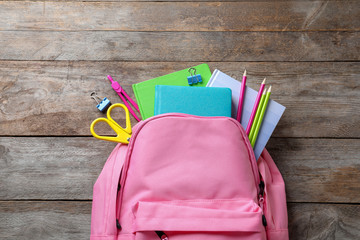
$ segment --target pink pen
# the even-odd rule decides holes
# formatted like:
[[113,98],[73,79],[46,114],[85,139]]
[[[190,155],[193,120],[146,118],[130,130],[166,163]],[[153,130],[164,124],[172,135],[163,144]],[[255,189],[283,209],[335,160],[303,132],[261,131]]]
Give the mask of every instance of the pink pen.
[[253,121],[255,117],[256,112],[264,89],[266,78],[265,78],[262,83],[258,92],[253,109],[246,129],[246,134],[249,135]]
[[140,121],[140,119],[135,113],[127,101],[128,100],[134,107],[138,112],[140,112],[139,108],[135,101],[130,98],[129,96],[120,85],[116,80],[115,82],[109,74],[107,77],[110,80],[112,88],[116,91],[126,106],[129,110],[129,111],[137,121]]
[[237,121],[240,122],[241,122],[242,110],[243,103],[245,91],[246,82],[247,78],[246,73],[246,68],[243,75],[243,79],[242,80],[240,92],[238,105],[237,116]]

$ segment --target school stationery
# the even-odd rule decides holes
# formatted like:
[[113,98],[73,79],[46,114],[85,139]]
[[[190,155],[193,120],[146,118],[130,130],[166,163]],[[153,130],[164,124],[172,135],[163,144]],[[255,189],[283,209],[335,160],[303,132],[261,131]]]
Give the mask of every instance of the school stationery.
[[[185,86],[189,86],[187,78],[189,75],[189,68],[180,71],[169,74],[152,79],[132,85],[136,99],[139,105],[140,112],[143,119],[144,120],[154,115],[155,85],[164,85]],[[204,87],[207,83],[211,76],[211,72],[209,66],[206,64],[202,64],[194,67],[192,67],[196,69],[196,73],[201,75],[203,81],[191,86],[194,87]]]
[[243,75],[243,78],[240,91],[238,107],[237,112],[237,118],[236,116],[237,121],[241,122],[242,109],[244,96],[246,83],[246,78],[247,80],[246,73],[246,68]]
[[111,153],[94,185],[93,190],[90,240],[112,240],[116,239],[151,240],[232,240],[236,239],[257,240],[288,240],[286,193],[283,179],[269,153],[265,150],[257,162],[244,131],[237,120],[226,117],[204,117],[175,113],[156,116],[140,122],[134,130],[131,140],[128,145],[118,144]]
[[174,112],[179,113],[183,113],[200,116],[224,116],[231,117],[231,90],[228,88],[198,88],[179,86],[175,86],[157,85],[155,88],[155,104],[154,115]]
[[138,121],[140,121],[140,119],[135,113],[127,101],[128,101],[133,105],[135,109],[140,113],[139,108],[135,101],[131,99],[127,93],[125,91],[116,80],[115,82],[109,74],[107,77],[111,83],[112,88],[116,91],[128,109],[134,118]]
[[251,128],[249,135],[249,138],[250,142],[251,142],[254,135],[255,130],[257,121],[258,121],[260,115],[261,109],[265,99],[266,95],[266,87],[264,90],[261,98],[260,101],[257,111],[255,115],[254,121]]
[[257,111],[260,100],[265,84],[266,78],[265,78],[260,86],[260,88],[257,94],[255,102],[253,107],[252,112],[250,116],[246,130],[246,134],[249,135],[253,122],[253,121],[255,117],[256,111]]
[[188,72],[192,75],[187,77],[188,81],[188,83],[189,85],[196,84],[199,82],[201,83],[202,81],[201,75],[200,74],[196,74],[196,69],[194,68],[189,68]]
[[270,86],[262,105],[261,108],[258,120],[256,121],[258,122],[253,122],[256,124],[256,128],[255,129],[254,134],[251,140],[251,145],[254,147],[257,137],[258,134],[260,129],[265,112],[267,108],[268,103],[271,93],[271,86]]
[[90,94],[90,95],[92,99],[94,99],[97,103],[97,109],[103,113],[106,113],[107,109],[111,106],[111,104],[110,100],[106,98],[106,97],[102,99],[99,97],[98,97],[96,92],[95,91]]
[[[255,157],[256,155],[257,160],[264,148],[280,119],[282,115],[285,110],[285,107],[278,103],[270,99],[268,104],[267,109],[263,118],[262,126],[258,134],[257,140],[254,147]],[[236,119],[236,111],[238,107],[239,98],[239,94],[241,86],[241,83],[233,78],[218,70],[215,70],[212,76],[207,85],[209,87],[229,87],[232,91],[232,116]],[[247,125],[250,117],[250,116],[255,100],[257,92],[246,85],[245,90],[243,108],[242,113],[241,124],[245,129]]]
[[[107,118],[100,118],[96,119],[91,123],[90,130],[93,136],[98,139],[103,140],[120,143],[127,144],[128,144],[132,133],[131,125],[128,108],[125,105],[118,103],[110,106],[107,112]],[[95,133],[94,126],[100,122],[104,122],[108,124],[114,131],[117,135],[116,137],[106,136],[101,136]],[[117,122],[112,119],[111,115],[111,111],[115,108],[117,108],[118,107],[123,108],[125,112],[126,123],[126,127],[122,128]]]

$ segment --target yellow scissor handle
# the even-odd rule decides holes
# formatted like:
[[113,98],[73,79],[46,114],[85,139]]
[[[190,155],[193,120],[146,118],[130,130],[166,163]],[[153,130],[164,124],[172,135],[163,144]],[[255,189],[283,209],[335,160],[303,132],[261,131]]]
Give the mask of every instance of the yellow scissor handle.
[[[98,139],[103,140],[128,144],[132,133],[131,124],[129,115],[129,111],[127,107],[125,105],[118,103],[119,104],[114,104],[110,106],[107,112],[107,118],[100,118],[96,119],[91,123],[90,130],[93,136]],[[105,136],[101,136],[95,133],[94,129],[95,125],[99,122],[104,122],[106,123],[114,130],[117,135],[116,137]],[[127,127],[123,128],[111,118],[111,110],[117,107],[120,107],[124,109],[126,117],[126,126]]]

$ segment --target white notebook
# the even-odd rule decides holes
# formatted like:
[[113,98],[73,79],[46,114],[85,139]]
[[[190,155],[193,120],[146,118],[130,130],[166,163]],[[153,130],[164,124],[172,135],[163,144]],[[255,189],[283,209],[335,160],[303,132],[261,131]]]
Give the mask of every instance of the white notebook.
[[[254,148],[255,157],[258,159],[266,145],[272,134],[282,115],[285,110],[284,106],[270,99],[263,120]],[[239,99],[240,92],[241,82],[236,80],[235,79],[216,69],[213,73],[206,87],[224,87],[232,89],[232,117],[236,119]],[[246,129],[255,101],[258,92],[246,85],[245,92],[242,113],[241,124],[245,130]]]

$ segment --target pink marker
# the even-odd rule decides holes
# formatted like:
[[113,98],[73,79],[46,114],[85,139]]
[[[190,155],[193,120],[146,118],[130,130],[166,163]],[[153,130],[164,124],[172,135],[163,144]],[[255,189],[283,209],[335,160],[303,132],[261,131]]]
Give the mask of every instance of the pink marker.
[[242,110],[243,103],[245,91],[246,81],[247,78],[246,73],[246,68],[243,75],[242,84],[241,82],[241,87],[240,91],[239,100],[237,114],[237,121],[240,122],[241,122]]
[[134,107],[138,112],[140,112],[139,108],[135,101],[130,98],[129,96],[120,85],[116,80],[115,82],[109,74],[107,77],[110,80],[112,88],[116,91],[128,109],[129,111],[137,121],[140,121],[140,119],[135,113],[127,101],[128,100]]
[[260,100],[261,97],[264,89],[265,85],[266,78],[265,78],[262,83],[258,92],[253,109],[246,129],[246,134],[249,135],[255,116]]

